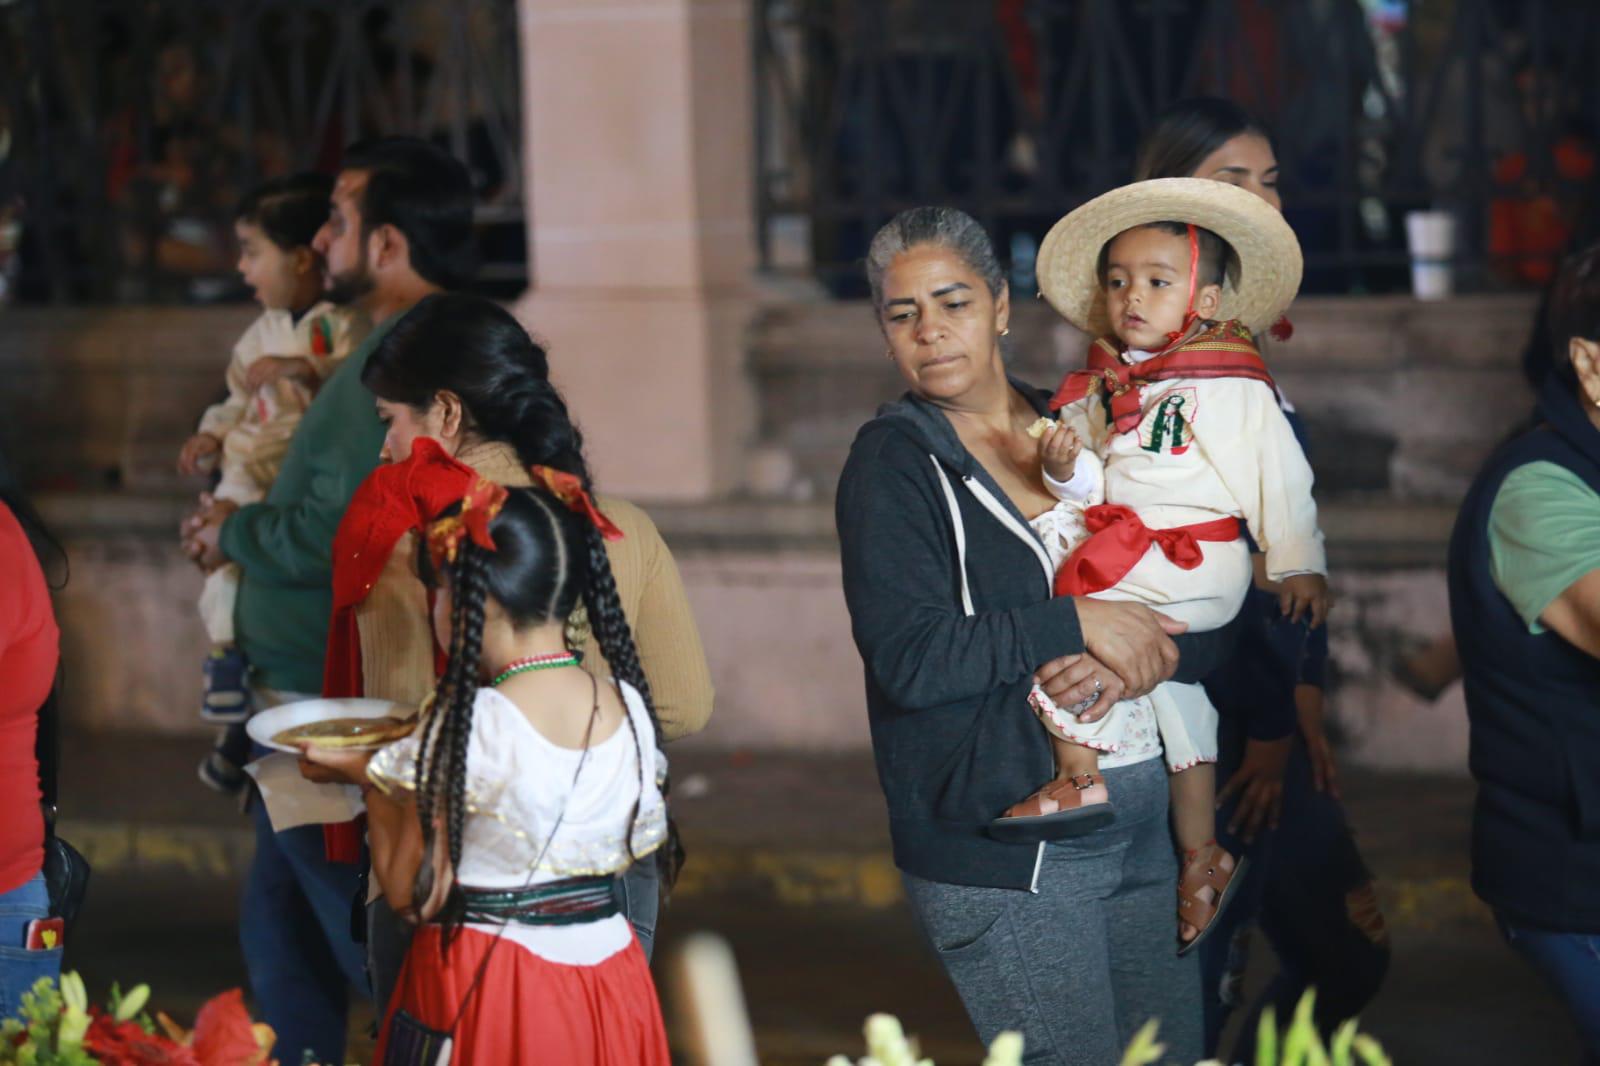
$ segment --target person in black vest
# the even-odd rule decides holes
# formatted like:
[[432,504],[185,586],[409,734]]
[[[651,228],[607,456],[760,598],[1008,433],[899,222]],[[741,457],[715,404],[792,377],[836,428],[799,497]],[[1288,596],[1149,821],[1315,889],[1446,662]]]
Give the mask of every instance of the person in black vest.
[[1461,652],[1470,725],[1470,767],[1479,787],[1474,814],[1472,856],[1474,891],[1491,906],[1506,941],[1555,985],[1576,1020],[1589,1062],[1600,1062],[1600,249],[1599,243],[1567,260],[1551,294],[1548,312],[1554,365],[1539,395],[1537,425],[1502,446],[1486,462],[1463,503],[1450,546],[1449,577],[1452,626]]

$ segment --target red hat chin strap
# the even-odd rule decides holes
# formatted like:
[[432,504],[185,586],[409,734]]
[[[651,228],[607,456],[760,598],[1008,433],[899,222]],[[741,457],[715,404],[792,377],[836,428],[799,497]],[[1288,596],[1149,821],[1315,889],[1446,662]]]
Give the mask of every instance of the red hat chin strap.
[[1197,228],[1193,223],[1186,224],[1190,255],[1189,260],[1188,291],[1186,313],[1180,329],[1167,334],[1169,342],[1165,351],[1183,340],[1199,316],[1195,309],[1195,303],[1197,291],[1199,258],[1199,244]]

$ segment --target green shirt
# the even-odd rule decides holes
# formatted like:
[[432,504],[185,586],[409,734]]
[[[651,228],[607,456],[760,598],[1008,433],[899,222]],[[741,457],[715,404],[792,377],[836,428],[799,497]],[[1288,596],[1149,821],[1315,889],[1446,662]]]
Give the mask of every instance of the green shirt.
[[1535,635],[1546,630],[1539,619],[1546,607],[1580,578],[1600,567],[1600,497],[1581,478],[1556,463],[1537,461],[1516,468],[1504,479],[1490,510],[1489,531],[1491,578]]
[[242,507],[223,524],[220,536],[221,551],[243,569],[235,611],[236,642],[253,667],[253,683],[269,688],[297,692],[320,692],[331,609],[332,543],[338,525],[355,490],[378,464],[385,430],[376,413],[373,395],[361,384],[361,374],[374,349],[400,315],[380,323],[322,386],[296,430],[278,476],[262,502]]

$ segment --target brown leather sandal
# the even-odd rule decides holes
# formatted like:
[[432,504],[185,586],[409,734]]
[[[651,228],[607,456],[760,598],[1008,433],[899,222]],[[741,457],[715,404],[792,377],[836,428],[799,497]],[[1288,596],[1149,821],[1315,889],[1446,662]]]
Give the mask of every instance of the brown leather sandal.
[[1086,803],[1082,794],[1095,786],[1105,786],[1105,780],[1100,773],[1083,773],[1070,778],[1052,780],[1031,796],[1007,809],[1004,815],[990,822],[989,833],[1002,841],[1028,843],[1064,839],[1089,833],[1110,823],[1116,817],[1111,801]]
[[[1178,917],[1181,924],[1186,923],[1197,929],[1196,937],[1186,942],[1181,940],[1178,953],[1181,957],[1198,947],[1215,926],[1215,919],[1230,903],[1243,883],[1243,875],[1248,865],[1248,859],[1241,857],[1235,858],[1213,840],[1188,854],[1182,866],[1178,888]],[[1202,898],[1198,893],[1209,886],[1214,896],[1209,901]],[[1224,869],[1224,859],[1234,861],[1231,869]]]

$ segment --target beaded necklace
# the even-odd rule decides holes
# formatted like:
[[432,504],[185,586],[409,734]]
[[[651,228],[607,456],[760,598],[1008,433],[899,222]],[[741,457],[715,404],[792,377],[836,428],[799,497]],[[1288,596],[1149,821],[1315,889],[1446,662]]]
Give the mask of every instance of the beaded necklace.
[[508,663],[499,674],[490,681],[490,687],[496,687],[513,676],[524,673],[579,665],[582,659],[578,654],[568,652],[525,657]]

